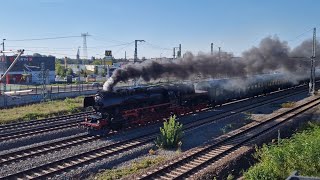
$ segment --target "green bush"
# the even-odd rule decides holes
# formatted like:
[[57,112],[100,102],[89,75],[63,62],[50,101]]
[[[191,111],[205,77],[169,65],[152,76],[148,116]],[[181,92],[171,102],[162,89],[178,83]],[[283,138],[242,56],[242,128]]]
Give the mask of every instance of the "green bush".
[[235,177],[231,174],[228,174],[227,179],[228,180],[233,180],[234,178]]
[[320,176],[320,126],[315,125],[311,125],[308,129],[302,132],[295,134],[292,138],[288,139],[284,139],[279,142],[279,144],[274,144],[269,146],[265,145],[259,150],[257,152],[255,156],[260,161],[256,165],[250,168],[244,175],[246,179],[284,179],[288,177],[296,169],[301,175],[308,176]]
[[182,130],[182,124],[176,121],[176,116],[172,116],[174,117],[170,117],[169,120],[164,122],[164,126],[160,128],[160,134],[157,138],[156,141],[156,145],[160,148],[168,149],[175,148],[182,144],[181,141],[183,133]]

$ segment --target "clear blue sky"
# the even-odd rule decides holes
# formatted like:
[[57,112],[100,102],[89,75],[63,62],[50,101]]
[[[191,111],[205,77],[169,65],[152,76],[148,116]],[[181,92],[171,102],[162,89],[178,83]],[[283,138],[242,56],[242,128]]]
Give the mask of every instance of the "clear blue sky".
[[127,51],[127,57],[133,57],[134,45],[118,45],[131,42],[136,39],[145,39],[148,43],[139,44],[139,57],[147,57],[172,56],[172,48],[181,43],[183,52],[190,51],[195,53],[201,52],[210,52],[210,42],[215,43],[215,48],[220,45],[223,50],[233,52],[238,56],[244,50],[258,44],[261,39],[269,35],[278,35],[280,39],[288,41],[291,47],[312,36],[312,32],[304,33],[313,27],[320,27],[320,16],[319,11],[320,1],[310,0],[268,0],[264,1],[254,0],[202,0],[27,0],[0,0],[0,17],[1,21],[0,32],[0,39],[6,38],[6,49],[16,49],[25,48],[28,55],[37,52],[44,54],[50,54],[60,57],[65,55],[75,57],[77,47],[82,46],[82,37],[36,41],[9,41],[13,40],[67,36],[78,36],[82,33],[87,32],[91,35],[87,40],[88,52],[89,57],[94,56],[102,56],[105,49],[112,49],[116,58],[124,57],[124,51]]

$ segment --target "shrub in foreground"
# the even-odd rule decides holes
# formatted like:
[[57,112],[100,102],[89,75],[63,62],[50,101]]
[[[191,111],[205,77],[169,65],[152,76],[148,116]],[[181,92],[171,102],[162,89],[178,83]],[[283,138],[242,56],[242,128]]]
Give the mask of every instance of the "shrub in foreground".
[[181,146],[181,141],[183,133],[182,130],[182,124],[176,121],[176,116],[171,116],[168,121],[165,121],[163,127],[160,128],[160,134],[157,138],[156,140],[156,144],[159,148],[163,148],[168,149],[177,148],[180,144]]
[[301,175],[308,176],[320,176],[320,126],[311,124],[309,128],[302,132],[295,134],[292,138],[288,139],[281,140],[276,146],[276,144],[268,146],[264,145],[261,149],[257,151],[256,158],[258,158],[259,162],[248,170],[244,175],[245,179],[285,179],[296,169]]

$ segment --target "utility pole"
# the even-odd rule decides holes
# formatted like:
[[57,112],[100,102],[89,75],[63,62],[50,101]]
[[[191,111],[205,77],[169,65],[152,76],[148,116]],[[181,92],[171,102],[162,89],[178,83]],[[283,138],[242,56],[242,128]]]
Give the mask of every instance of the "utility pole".
[[175,58],[175,46],[173,49],[173,61]]
[[[135,44],[134,59],[134,63],[136,63],[138,59],[137,44],[139,42],[145,42],[145,40],[135,40]],[[134,79],[133,82],[134,86],[137,86],[137,79]]]
[[48,92],[47,94],[46,83],[47,77],[49,72],[45,70],[45,65],[43,61],[41,64],[41,74],[40,72],[39,77],[41,78],[42,92],[41,90],[42,100],[43,102],[46,101],[47,96]]
[[[3,83],[4,85],[4,90],[3,92],[7,91],[6,90],[6,85],[5,87],[6,83],[5,84],[6,80],[6,77],[9,72],[16,63],[20,57],[24,52],[24,50],[18,50],[18,52],[17,50],[18,54],[16,58],[14,60],[7,69],[5,66],[4,69],[6,69],[2,76],[0,77],[0,81],[5,83]],[[3,93],[4,97],[4,105],[6,108],[7,104],[7,100],[5,94],[6,93]],[[4,56],[3,57],[5,58],[5,55],[4,55],[5,51],[0,51],[0,53],[2,52]],[[4,40],[6,39],[3,39],[3,50],[4,48]],[[10,52],[9,50],[8,52]],[[6,65],[5,63],[4,65]]]
[[145,42],[145,40],[135,40],[135,46],[134,59],[134,63],[137,62],[138,58],[137,51],[137,42]]
[[77,52],[76,59],[77,57],[77,62],[78,76],[78,84],[80,84],[80,73],[81,75],[80,71],[80,67],[79,63],[80,57],[80,49],[79,51],[80,47],[79,45]]
[[179,44],[179,50],[177,54],[178,58],[181,58],[181,44]]
[[221,62],[221,47],[218,47],[219,50],[218,51],[219,62]]
[[127,60],[126,55],[126,50],[125,53],[125,62]]
[[[1,75],[0,81],[2,81],[8,73],[13,67],[16,63],[20,57],[24,52],[23,48],[22,50],[18,50],[17,52],[18,54],[16,58],[14,60],[6,70],[2,76]],[[0,52],[0,53],[4,53],[5,51],[1,51]],[[11,51],[6,51],[7,52],[13,52]]]
[[103,68],[105,75],[106,73],[106,67],[105,69],[106,63],[105,64],[106,57],[103,57]]
[[211,43],[211,55],[213,55],[213,43]]
[[85,66],[85,61],[87,61],[88,60],[87,47],[86,37],[91,35],[88,34],[88,32],[86,33],[82,33],[81,35],[83,38],[83,55],[84,59],[83,63]]
[[66,69],[67,71],[67,57],[65,55],[64,60],[65,71]]
[[177,58],[176,57],[176,51],[175,50],[180,47],[174,47],[173,50],[173,59]]
[[311,69],[309,88],[309,94],[313,96],[314,94],[315,96],[315,66],[316,50],[316,28],[314,28],[313,33],[313,44],[311,60]]
[[[3,66],[3,73],[6,69],[6,60],[4,51],[5,51],[4,45],[4,41],[7,39],[3,39],[2,45],[3,55],[3,64],[2,62]],[[3,80],[3,88],[4,100],[4,104],[5,108],[7,105],[7,101],[6,97],[4,93],[6,92],[6,82],[7,84],[6,80],[6,76]]]

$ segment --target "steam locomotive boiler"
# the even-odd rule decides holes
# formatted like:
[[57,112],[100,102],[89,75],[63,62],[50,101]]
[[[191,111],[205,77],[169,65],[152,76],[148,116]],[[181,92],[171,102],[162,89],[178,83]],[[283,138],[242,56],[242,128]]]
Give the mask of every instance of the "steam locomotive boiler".
[[86,119],[81,125],[87,127],[89,133],[92,134],[106,135],[110,130],[119,130],[126,127],[131,127],[138,126],[162,120],[173,114],[179,115],[203,109],[209,105],[208,96],[207,92],[196,93],[193,85],[189,84],[179,84],[177,85],[172,85],[148,87],[126,88],[111,92],[105,91],[100,92],[94,96],[85,97],[84,102],[84,107],[92,107],[96,111],[95,115],[89,116]]

